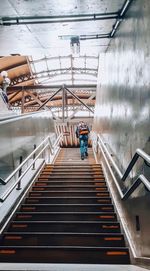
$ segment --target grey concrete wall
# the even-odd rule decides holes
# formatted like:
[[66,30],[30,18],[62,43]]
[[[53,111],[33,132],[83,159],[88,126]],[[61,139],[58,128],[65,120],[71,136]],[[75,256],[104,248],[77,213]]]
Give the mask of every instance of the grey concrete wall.
[[[109,144],[123,173],[134,153],[138,147],[150,154],[150,0],[135,0],[130,8],[115,37],[111,42],[107,52],[100,56],[99,74],[97,91],[95,115],[94,128],[97,132],[101,133],[104,138],[105,142]],[[149,213],[150,199],[148,192],[141,186],[132,196],[128,202],[128,211],[131,223],[128,228],[135,233],[135,239],[139,246],[139,254],[147,256],[150,255],[150,233],[148,229],[150,222]],[[149,179],[150,174],[149,170],[141,160],[134,168],[133,175],[134,176],[144,172]],[[142,226],[141,231],[137,233],[135,227],[135,215],[139,215]],[[140,243],[140,238],[142,238]]]
[[50,112],[40,112],[36,114],[28,114],[24,117],[20,116],[0,122],[0,177],[5,179],[11,172],[15,169],[19,162],[19,157],[22,156],[23,160],[32,152],[34,148],[35,143],[37,147],[41,142],[41,141],[49,135],[55,140],[55,133],[54,122],[52,116]]
[[133,4],[115,37],[112,41],[106,54],[100,56],[99,77],[96,101],[95,122],[95,129],[103,134],[105,138],[111,145],[114,151],[122,162],[125,168],[136,149],[139,147],[150,153],[150,73],[150,15],[150,0],[135,0]]

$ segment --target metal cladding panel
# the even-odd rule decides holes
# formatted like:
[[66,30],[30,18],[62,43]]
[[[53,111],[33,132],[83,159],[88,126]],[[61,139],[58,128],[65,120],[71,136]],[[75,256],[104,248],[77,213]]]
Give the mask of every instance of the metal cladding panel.
[[[137,148],[143,149],[146,153],[150,154],[150,81],[149,73],[150,59],[150,37],[149,33],[150,17],[150,1],[144,0],[136,0],[130,8],[125,19],[115,37],[111,42],[109,48],[105,54],[100,56],[99,77],[97,90],[94,129],[103,135],[105,141],[111,146],[112,151],[123,173],[134,154]],[[149,208],[150,201],[149,194],[142,185],[132,195],[129,200],[125,203],[128,210],[130,224],[129,228],[133,234],[137,244],[138,253],[145,256],[150,256],[150,252],[149,248],[150,244],[149,223],[150,223]],[[133,180],[126,182],[127,186],[135,179],[138,174],[144,174],[149,180],[150,172],[150,168],[146,166],[141,158],[134,167],[132,173]],[[138,214],[141,225],[140,231],[136,231],[136,217]]]

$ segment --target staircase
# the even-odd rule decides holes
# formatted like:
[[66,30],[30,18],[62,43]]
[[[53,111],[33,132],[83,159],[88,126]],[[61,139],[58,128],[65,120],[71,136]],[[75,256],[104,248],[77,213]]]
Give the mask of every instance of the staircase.
[[110,264],[127,264],[130,262],[128,249],[125,245],[124,237],[120,230],[120,226],[117,220],[117,216],[114,210],[104,177],[101,165],[85,163],[75,164],[68,163],[61,164],[60,160],[53,165],[46,165],[39,177],[35,182],[18,209],[1,237],[0,244],[0,262],[7,262],[66,263]]

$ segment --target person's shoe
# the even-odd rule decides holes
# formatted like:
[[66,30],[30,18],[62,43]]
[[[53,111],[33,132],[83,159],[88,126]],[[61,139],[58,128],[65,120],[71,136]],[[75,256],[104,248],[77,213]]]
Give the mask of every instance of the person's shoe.
[[85,156],[88,156],[88,154],[89,153],[85,152]]
[[82,154],[81,159],[84,160],[84,156]]

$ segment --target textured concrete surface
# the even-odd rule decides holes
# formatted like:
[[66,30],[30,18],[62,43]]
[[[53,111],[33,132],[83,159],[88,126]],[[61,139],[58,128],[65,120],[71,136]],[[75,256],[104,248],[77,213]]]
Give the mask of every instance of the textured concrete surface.
[[[70,37],[61,39],[58,36],[65,35],[84,35],[91,34],[108,33],[110,32],[115,21],[114,19],[106,21],[99,21],[95,20],[88,22],[79,22],[65,23],[29,25],[3,26],[0,27],[0,38],[1,42],[0,46],[1,50],[1,55],[8,55],[14,53],[20,53],[24,55],[40,56],[48,55],[66,55],[70,54]],[[125,0],[100,0],[102,1],[94,0],[63,0],[47,0],[43,1],[39,0],[34,1],[20,0],[22,1],[14,0],[6,0],[4,1],[0,0],[0,17],[7,16],[48,16],[46,15],[53,16],[80,14],[92,14],[110,12],[116,12],[121,9],[121,8]],[[99,38],[94,40],[84,40],[80,45],[81,54],[93,55],[97,54],[101,51],[104,51],[109,42],[109,39],[100,40]]]
[[[97,94],[95,117],[95,129],[103,135],[105,141],[111,146],[112,152],[123,172],[138,147],[150,154],[150,78],[149,74],[150,60],[150,16],[150,1],[146,0],[137,0],[132,3],[127,15],[115,37],[110,44],[109,48],[105,54],[100,56],[99,76]],[[124,203],[128,212],[128,227],[135,242],[138,254],[146,257],[150,256],[150,232],[149,228],[150,220],[149,212],[150,200],[149,194],[142,185],[133,194],[128,201]],[[145,165],[141,159],[133,169],[132,175],[134,179],[141,172],[149,179],[150,173],[150,168]],[[136,229],[136,216],[139,216],[140,229]],[[126,185],[129,186],[129,181]]]

